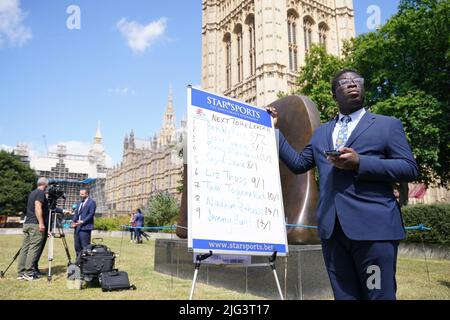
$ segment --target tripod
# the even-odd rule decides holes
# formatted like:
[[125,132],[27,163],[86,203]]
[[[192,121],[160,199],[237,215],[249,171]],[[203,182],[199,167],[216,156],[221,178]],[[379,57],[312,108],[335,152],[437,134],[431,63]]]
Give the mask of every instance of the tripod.
[[19,255],[21,250],[21,247],[14,256],[11,262],[8,266],[5,271],[0,271],[0,278],[4,278],[4,276],[10,267],[12,265]]
[[[67,257],[69,262],[68,265],[72,264],[71,259],[70,252],[68,248],[67,242],[65,238],[65,235],[57,216],[58,214],[56,210],[49,210],[49,219],[48,224],[49,228],[48,233],[48,238],[50,238],[48,249],[48,256],[49,266],[48,281],[51,281],[52,278],[51,273],[51,269],[54,253],[54,238],[61,238],[66,252]],[[21,247],[16,253],[8,266],[4,271],[0,271],[0,278],[4,278],[6,273],[17,258],[20,255]],[[59,232],[57,235],[55,231]]]
[[68,265],[72,265],[70,253],[62,226],[58,218],[58,213],[53,208],[49,213],[49,219],[48,223],[49,227],[48,238],[49,236],[48,257],[48,264],[49,262],[48,271],[48,278],[47,276],[48,281],[52,281],[52,275],[51,273],[52,269],[52,265],[54,254],[54,238],[58,238],[62,239],[63,244],[68,260]]

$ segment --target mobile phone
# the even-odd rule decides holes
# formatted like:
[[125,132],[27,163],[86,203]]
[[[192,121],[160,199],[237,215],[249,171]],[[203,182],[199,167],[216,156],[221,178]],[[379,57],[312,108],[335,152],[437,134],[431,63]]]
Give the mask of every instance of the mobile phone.
[[325,154],[328,156],[332,156],[337,157],[341,155],[342,153],[336,150],[328,150],[330,151],[325,151]]

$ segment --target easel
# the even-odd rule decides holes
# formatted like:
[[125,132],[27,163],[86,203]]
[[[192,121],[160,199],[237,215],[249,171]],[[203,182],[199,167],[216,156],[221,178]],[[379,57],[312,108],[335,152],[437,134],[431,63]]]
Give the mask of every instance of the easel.
[[193,295],[197,278],[197,277],[201,263],[201,261],[203,261],[212,256],[213,255],[212,251],[209,251],[209,253],[201,255],[197,255],[196,259],[194,275],[193,281],[189,298],[189,300],[192,300]]
[[[285,300],[284,299],[276,270],[275,264],[277,255],[277,251],[274,251],[272,255],[268,259],[270,263],[251,264],[246,267],[255,267],[270,266],[272,270],[275,280],[277,287],[281,300]],[[196,259],[194,275],[189,300],[192,300],[194,291],[201,262],[207,259],[213,255],[213,251],[208,251],[210,252],[205,254],[197,255]],[[238,265],[234,265],[230,267],[241,267]]]

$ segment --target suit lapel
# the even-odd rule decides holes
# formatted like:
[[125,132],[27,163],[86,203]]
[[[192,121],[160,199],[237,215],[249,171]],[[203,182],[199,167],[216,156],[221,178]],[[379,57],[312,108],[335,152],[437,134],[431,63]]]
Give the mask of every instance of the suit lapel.
[[363,116],[345,144],[345,147],[350,147],[353,142],[366,130],[373,124],[375,120],[375,116],[372,113],[366,112]]

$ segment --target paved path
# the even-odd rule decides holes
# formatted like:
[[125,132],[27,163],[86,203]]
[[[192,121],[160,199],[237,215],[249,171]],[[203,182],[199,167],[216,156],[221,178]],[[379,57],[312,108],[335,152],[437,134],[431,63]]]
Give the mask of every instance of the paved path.
[[[429,259],[443,259],[450,260],[450,246],[439,245],[435,244],[425,244],[426,257]],[[399,247],[399,256],[405,257],[424,258],[423,248],[421,243],[401,243]],[[94,230],[92,234],[92,238],[99,237],[105,237],[122,238],[122,231],[100,231]],[[179,239],[179,237],[174,234],[166,233],[157,233],[147,232],[151,240],[152,239]],[[0,228],[0,235],[22,235],[22,228]],[[128,231],[125,231],[123,235],[124,239],[129,239],[130,236]],[[65,234],[73,234],[73,229],[64,229]]]
[[[106,237],[121,238],[123,232],[123,237],[128,239],[130,236],[129,231],[102,231],[94,230],[92,233],[92,238],[99,237]],[[180,239],[175,234],[167,233],[162,233],[145,232],[151,239]],[[22,228],[0,228],[0,235],[22,235]],[[73,234],[73,229],[64,229],[64,234]]]

